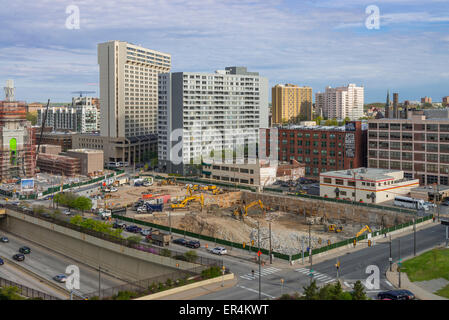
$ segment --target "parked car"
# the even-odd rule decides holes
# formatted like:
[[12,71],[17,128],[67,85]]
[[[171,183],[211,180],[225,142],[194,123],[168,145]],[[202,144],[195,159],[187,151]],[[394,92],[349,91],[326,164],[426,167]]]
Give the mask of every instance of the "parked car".
[[119,228],[124,229],[128,226],[124,223],[120,222],[114,222],[113,224],[113,228]]
[[70,209],[65,209],[63,212],[64,215],[70,215],[71,213]]
[[415,296],[411,291],[407,290],[389,290],[391,291],[380,292],[377,296],[379,300],[383,300],[387,299],[394,300],[414,300]]
[[0,265],[3,265],[4,263],[3,259],[0,258]]
[[113,187],[110,189],[110,192],[116,192],[119,190],[117,188]]
[[14,256],[13,254],[13,259],[17,261],[23,261],[25,260],[25,256],[22,254],[15,254]]
[[183,238],[180,238],[173,240],[173,243],[181,245],[186,246],[187,242],[187,240]]
[[24,254],[28,254],[31,253],[31,249],[29,247],[25,246],[24,246],[20,248],[19,247],[19,252]]
[[144,229],[140,231],[140,233],[142,236],[146,236],[150,234],[151,234],[152,230],[152,228],[148,229]]
[[139,232],[143,229],[139,227],[134,225],[130,225],[132,226],[127,226],[126,229],[126,231],[134,233],[141,233]]
[[222,247],[216,247],[212,249],[211,248],[211,253],[221,255],[227,254],[227,252],[226,248]]
[[196,240],[189,240],[191,241],[187,241],[186,246],[191,248],[195,248],[195,249],[200,247],[200,242]]
[[61,283],[65,283],[67,279],[67,276],[64,274],[59,274],[54,277],[52,278],[56,281]]
[[442,204],[440,205],[449,206],[449,199],[446,199],[442,201],[441,203]]
[[4,243],[8,243],[9,241],[10,240],[6,237],[1,237],[0,240],[0,242]]

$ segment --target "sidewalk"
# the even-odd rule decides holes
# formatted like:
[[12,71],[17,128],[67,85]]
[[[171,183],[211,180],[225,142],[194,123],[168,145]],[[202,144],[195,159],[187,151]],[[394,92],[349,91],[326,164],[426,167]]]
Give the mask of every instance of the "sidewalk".
[[181,292],[170,295],[159,299],[154,300],[189,300],[194,299],[203,295],[208,294],[233,287],[238,282],[237,277],[233,277],[235,278],[231,280],[224,281],[224,286],[222,287],[220,282],[215,283],[195,288]]

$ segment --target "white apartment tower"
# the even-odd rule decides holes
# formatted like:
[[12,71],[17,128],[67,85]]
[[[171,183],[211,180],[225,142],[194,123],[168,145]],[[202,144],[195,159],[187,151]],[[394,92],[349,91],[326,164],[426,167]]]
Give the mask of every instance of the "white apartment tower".
[[347,85],[349,86],[332,88],[327,86],[324,93],[317,92],[315,96],[315,101],[317,109],[322,111],[324,117],[328,119],[343,119],[348,117],[352,120],[356,120],[363,117],[364,93],[364,86],[359,87],[354,84]]
[[[231,131],[235,133],[245,130],[246,143],[255,145],[258,140],[258,129],[262,127],[268,127],[268,78],[260,77],[257,72],[248,72],[245,67],[229,67],[212,73],[200,73],[190,72],[166,73],[159,76],[158,144],[158,152],[159,166],[169,172],[183,174],[188,174],[186,167],[196,158],[202,155],[209,155],[211,151],[218,152],[222,150],[235,150],[237,144],[236,140],[231,141],[225,138],[226,132]],[[179,145],[180,141],[170,141],[172,132],[176,132],[176,129],[182,129],[181,149],[174,154],[171,150],[175,145]],[[175,157],[182,158],[182,163],[175,163]],[[212,129],[212,136],[208,135]]]
[[100,72],[100,113],[102,119],[100,129],[101,136],[113,138],[144,136],[157,133],[158,89],[158,74],[171,71],[171,55],[148,49],[121,41],[110,41],[98,44],[98,60]]

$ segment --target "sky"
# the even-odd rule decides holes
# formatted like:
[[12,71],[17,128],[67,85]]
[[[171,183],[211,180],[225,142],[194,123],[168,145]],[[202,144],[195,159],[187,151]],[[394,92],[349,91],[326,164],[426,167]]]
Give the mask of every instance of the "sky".
[[[99,71],[97,57],[97,44],[111,40],[121,40],[172,55],[172,72],[190,71],[210,72],[230,66],[245,66],[269,79],[270,87],[282,82],[312,87],[314,93],[324,90],[326,86],[336,87],[353,83],[365,86],[365,102],[385,102],[387,90],[399,93],[399,100],[416,100],[429,95],[436,103],[449,94],[449,0],[385,0],[377,1],[355,0],[130,0],[33,0],[0,0],[0,87],[4,86],[7,79],[14,79],[17,100],[62,102],[71,101],[72,91],[87,90],[98,92]],[[79,29],[67,27],[72,11],[66,11],[71,4],[79,8]],[[375,12],[371,10],[372,5],[379,9],[379,28],[373,28]]]

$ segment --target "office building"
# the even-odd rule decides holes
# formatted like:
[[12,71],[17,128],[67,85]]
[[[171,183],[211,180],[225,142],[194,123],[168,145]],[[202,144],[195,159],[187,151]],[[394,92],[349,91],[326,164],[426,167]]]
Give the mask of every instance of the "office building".
[[[160,74],[159,85],[158,153],[159,165],[164,171],[181,174],[188,173],[192,163],[201,163],[201,156],[205,157],[216,152],[221,154],[222,150],[231,151],[245,144],[254,147],[257,142],[259,127],[268,127],[268,79],[262,77],[256,72],[248,72],[245,67],[229,67],[212,73],[206,73],[184,72]],[[182,131],[180,145],[178,141],[171,141],[171,133]],[[245,141],[237,141],[244,138]],[[179,150],[175,146],[180,146]]]
[[355,168],[350,170],[343,170],[326,172],[320,174],[320,196],[322,197],[346,199],[357,202],[380,203],[392,200],[397,196],[407,196],[412,188],[420,185],[418,179],[409,179],[404,177],[404,172],[399,170],[376,169],[370,168]]
[[442,105],[445,106],[449,106],[449,96],[446,96],[442,98]]
[[335,88],[327,87],[323,93],[320,92],[316,94],[316,104],[318,100],[319,105],[317,107],[323,111],[323,117],[327,119],[344,119],[347,117],[351,120],[356,120],[363,117],[364,95],[364,87],[360,87],[350,83],[348,86]]
[[293,120],[299,121],[304,120],[312,120],[312,87],[301,87],[291,84],[278,84],[272,88],[272,124],[281,124]]
[[431,184],[436,183],[448,185],[449,171],[449,108],[444,109],[427,109],[408,112],[407,119],[377,119],[369,120],[368,125],[368,168],[375,168],[399,170],[404,171],[404,176],[409,179],[418,178],[421,184]]
[[293,125],[276,128],[260,129],[261,136],[259,146],[259,154],[272,158],[271,152],[270,139],[277,139],[277,150],[274,150],[278,155],[273,157],[280,161],[286,161],[295,160],[305,165],[305,175],[309,177],[318,177],[320,173],[330,171],[366,166],[367,160],[366,156],[367,134],[367,124],[360,121],[352,121],[343,126],[317,126]]
[[421,98],[421,104],[428,103],[432,104],[430,103],[432,103],[432,98],[430,97],[424,96],[426,97]]

